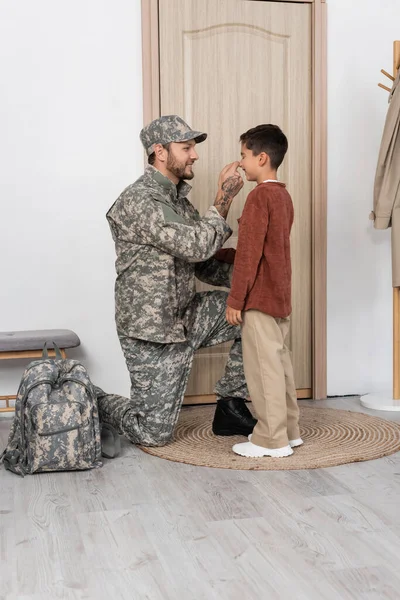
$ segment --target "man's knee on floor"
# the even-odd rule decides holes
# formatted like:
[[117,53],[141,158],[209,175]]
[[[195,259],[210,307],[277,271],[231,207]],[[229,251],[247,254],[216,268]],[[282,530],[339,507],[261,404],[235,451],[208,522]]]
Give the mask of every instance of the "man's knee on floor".
[[156,431],[142,426],[140,434],[141,439],[137,443],[144,446],[155,447],[160,447],[165,445],[172,441],[173,437],[173,431]]
[[160,447],[164,446],[170,442],[173,438],[173,434],[166,436],[161,437],[157,436],[149,436],[146,432],[146,434],[143,438],[143,440],[138,444],[140,445],[148,447]]

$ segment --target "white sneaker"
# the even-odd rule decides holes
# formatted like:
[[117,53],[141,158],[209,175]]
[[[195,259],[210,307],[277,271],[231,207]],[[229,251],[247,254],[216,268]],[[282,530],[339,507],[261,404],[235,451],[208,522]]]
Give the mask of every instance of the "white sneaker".
[[293,448],[303,445],[304,442],[303,441],[301,438],[298,438],[294,440],[289,440],[289,445]]
[[245,442],[243,443],[235,444],[232,448],[233,452],[242,456],[252,458],[259,458],[267,456],[277,458],[289,456],[293,454],[292,448],[288,445],[284,447],[276,449],[272,449],[266,448],[256,445],[251,442]]
[[[304,441],[300,438],[298,438],[294,440],[289,440],[289,446],[293,448],[303,445]],[[250,434],[248,435],[248,439],[251,443],[252,434]]]

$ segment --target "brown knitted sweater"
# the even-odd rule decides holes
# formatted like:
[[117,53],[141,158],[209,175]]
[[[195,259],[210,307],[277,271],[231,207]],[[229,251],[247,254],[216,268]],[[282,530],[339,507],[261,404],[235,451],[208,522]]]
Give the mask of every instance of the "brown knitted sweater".
[[294,214],[292,200],[284,184],[277,182],[260,183],[248,196],[242,215],[239,221],[239,233],[230,294],[227,302],[229,306],[237,310],[247,310],[254,309],[275,317],[288,317],[291,313],[291,277],[290,234]]

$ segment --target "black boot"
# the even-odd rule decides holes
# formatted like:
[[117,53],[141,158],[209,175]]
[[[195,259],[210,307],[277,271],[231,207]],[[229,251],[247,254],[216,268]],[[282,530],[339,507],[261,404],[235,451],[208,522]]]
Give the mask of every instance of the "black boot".
[[247,407],[244,398],[229,397],[218,400],[216,409],[212,425],[212,430],[215,435],[224,436],[241,435],[248,436],[252,431],[257,422]]

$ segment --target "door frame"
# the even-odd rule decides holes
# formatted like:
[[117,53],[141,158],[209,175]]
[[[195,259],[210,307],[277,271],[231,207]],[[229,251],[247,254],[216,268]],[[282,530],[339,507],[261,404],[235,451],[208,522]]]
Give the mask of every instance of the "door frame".
[[[325,0],[301,0],[312,5],[312,297],[312,398],[317,399],[325,398],[327,394],[327,76],[327,23],[326,18],[327,8]],[[141,0],[143,91],[143,120],[145,124],[160,116],[159,49],[158,26],[159,17],[158,0]],[[272,0],[280,2],[297,2],[300,0]]]

